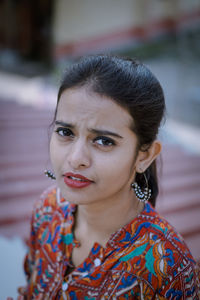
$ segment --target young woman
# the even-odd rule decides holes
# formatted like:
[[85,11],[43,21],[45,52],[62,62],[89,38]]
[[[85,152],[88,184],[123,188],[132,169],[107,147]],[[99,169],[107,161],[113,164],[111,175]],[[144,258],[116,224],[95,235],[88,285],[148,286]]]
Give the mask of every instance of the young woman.
[[183,239],[167,221],[158,214],[154,208],[158,191],[158,184],[156,174],[156,157],[160,154],[161,144],[157,139],[158,129],[164,113],[165,107],[163,91],[157,79],[144,65],[129,59],[104,55],[86,57],[74,64],[67,70],[59,90],[53,130],[50,143],[50,154],[54,172],[46,172],[49,176],[56,179],[57,187],[45,193],[34,209],[30,242],[30,249],[25,262],[25,267],[28,281],[26,289],[19,289],[26,299],[199,299],[199,286],[197,266]]

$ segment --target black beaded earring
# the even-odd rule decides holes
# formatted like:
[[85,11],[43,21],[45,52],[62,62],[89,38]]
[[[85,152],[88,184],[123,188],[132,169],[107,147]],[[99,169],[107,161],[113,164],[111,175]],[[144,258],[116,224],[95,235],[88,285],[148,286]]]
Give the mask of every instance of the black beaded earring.
[[144,178],[145,178],[146,186],[142,191],[141,187],[140,187],[137,182],[132,183],[131,186],[133,189],[136,195],[137,198],[140,202],[147,203],[151,196],[151,189],[148,188],[148,181],[146,176],[144,172],[143,174]]
[[54,174],[52,174],[54,173],[49,170],[45,170],[44,173],[47,177],[53,180],[56,180],[56,178]]

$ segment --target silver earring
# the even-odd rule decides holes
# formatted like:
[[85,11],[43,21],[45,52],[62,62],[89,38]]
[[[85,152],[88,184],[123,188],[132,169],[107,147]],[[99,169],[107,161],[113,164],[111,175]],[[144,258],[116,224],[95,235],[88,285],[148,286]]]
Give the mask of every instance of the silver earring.
[[146,176],[144,172],[143,174],[144,178],[145,178],[146,186],[142,191],[141,187],[140,187],[137,182],[132,183],[131,186],[133,189],[136,195],[137,198],[140,202],[147,203],[151,196],[151,189],[148,188],[148,181]]
[[54,174],[52,174],[54,173],[49,170],[45,170],[44,173],[47,177],[53,180],[56,180],[56,178]]

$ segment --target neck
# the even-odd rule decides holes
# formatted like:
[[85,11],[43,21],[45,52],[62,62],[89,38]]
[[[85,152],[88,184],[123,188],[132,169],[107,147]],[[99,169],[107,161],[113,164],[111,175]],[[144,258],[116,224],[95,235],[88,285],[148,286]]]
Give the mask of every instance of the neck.
[[98,203],[83,205],[79,205],[78,208],[76,218],[75,234],[78,240],[83,236],[88,236],[92,239],[97,242],[101,241],[102,246],[106,244],[110,237],[112,233],[116,232],[116,231],[130,222],[141,212],[143,208],[143,204],[139,202],[134,196],[132,191],[129,191],[129,194],[124,197],[114,198],[114,200],[108,198],[108,201],[99,201]]

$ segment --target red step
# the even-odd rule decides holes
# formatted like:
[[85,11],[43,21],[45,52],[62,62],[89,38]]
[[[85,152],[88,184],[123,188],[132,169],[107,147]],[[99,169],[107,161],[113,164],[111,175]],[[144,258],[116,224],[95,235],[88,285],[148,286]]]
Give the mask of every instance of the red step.
[[[49,153],[48,146],[49,142],[48,133],[49,127],[53,119],[53,111],[41,110],[9,101],[0,101],[0,131],[1,137],[0,152],[0,166],[1,170],[0,179],[0,234],[7,236],[19,235],[23,238],[28,238],[29,230],[30,217],[33,205],[45,188],[53,183],[43,175],[43,170],[49,166]],[[162,158],[163,164],[158,158],[158,174],[160,181],[160,193],[157,202],[157,210],[183,235],[195,258],[200,259],[200,170],[200,156],[192,154],[187,152],[177,145],[164,144]]]

